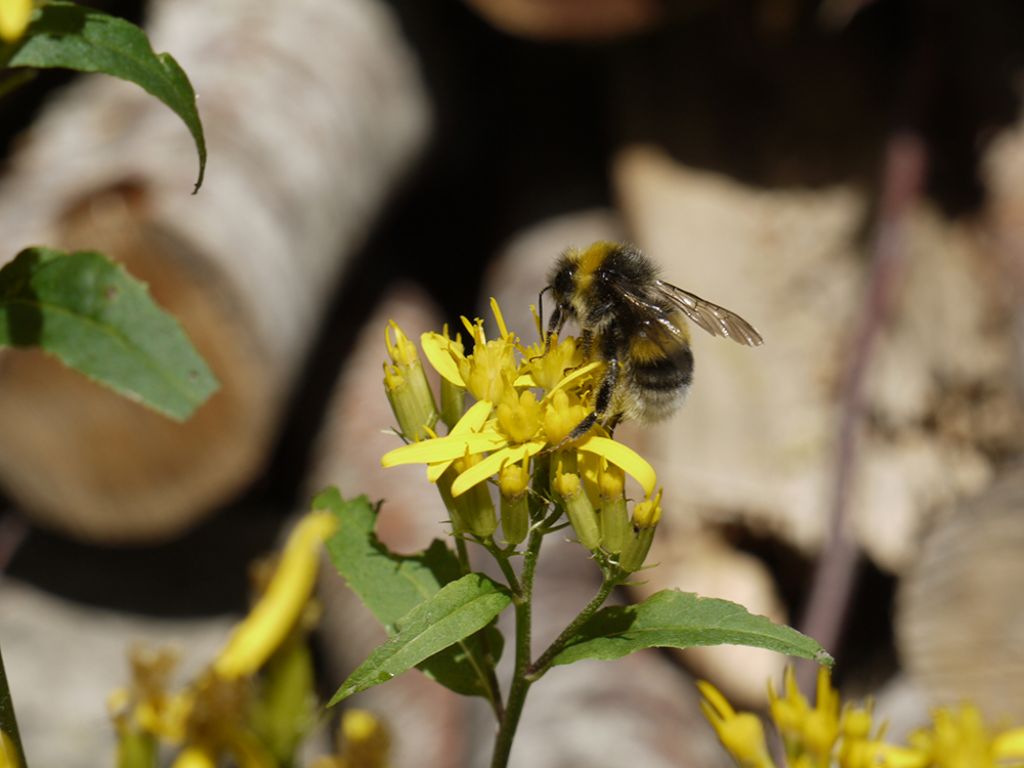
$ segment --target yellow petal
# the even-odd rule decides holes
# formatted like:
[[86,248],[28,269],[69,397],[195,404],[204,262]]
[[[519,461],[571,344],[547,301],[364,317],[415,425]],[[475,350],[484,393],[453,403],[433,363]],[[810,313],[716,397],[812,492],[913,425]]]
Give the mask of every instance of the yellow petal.
[[[485,401],[479,401],[469,408],[466,412],[452,429],[448,437],[452,437],[481,431],[489,416],[493,406]],[[427,470],[427,480],[432,483],[437,483],[439,478],[448,468],[455,458],[460,458],[465,452],[452,459],[447,459],[441,462],[431,463]],[[487,432],[493,432],[493,429],[488,429]]]
[[6,732],[0,730],[0,768],[22,768],[18,753],[13,740]]
[[425,356],[438,373],[450,382],[461,387],[466,387],[465,383],[460,373],[456,359],[451,347],[452,341],[442,334],[435,332],[426,332],[421,335],[421,346]]
[[925,768],[932,763],[928,756],[910,748],[892,745],[875,743],[870,746],[875,759],[872,765],[880,765],[886,768]]
[[577,450],[591,452],[601,456],[622,469],[637,480],[649,498],[655,490],[657,480],[655,471],[645,459],[627,446],[614,440],[598,436],[589,436],[577,446]]
[[469,408],[456,425],[451,431],[450,435],[455,435],[464,434],[472,432],[479,432],[488,418],[493,407],[491,403],[484,401],[479,401]]
[[483,481],[492,475],[497,474],[506,463],[514,463],[522,461],[526,457],[537,453],[543,448],[544,444],[541,440],[496,451],[458,476],[452,485],[452,495],[456,497]]
[[327,511],[315,511],[305,515],[289,536],[275,572],[266,590],[248,615],[235,629],[227,645],[214,663],[213,670],[224,679],[233,679],[251,674],[261,667],[286,637],[311,596],[315,582],[320,549],[324,540],[337,530],[338,519]]
[[998,735],[994,740],[993,745],[993,754],[996,759],[1004,760],[1007,759],[1024,759],[1024,728],[1017,728]]
[[494,432],[455,435],[453,434],[444,437],[408,444],[388,452],[381,459],[382,467],[389,467],[414,463],[431,463],[449,461],[464,456],[467,452],[471,454],[481,453],[506,443],[506,438]]
[[509,336],[508,330],[499,306],[495,298],[491,297],[490,302],[490,306],[497,325],[499,330],[499,334],[503,339]]
[[714,712],[718,717],[727,718],[735,716],[735,711],[731,705],[721,692],[709,682],[702,680],[698,680],[696,684],[702,696],[706,699],[708,704],[712,707]]
[[548,393],[549,395],[557,391],[568,387],[580,379],[590,375],[596,370],[604,366],[603,362],[594,361],[577,369],[567,376],[559,381]]
[[22,36],[29,23],[33,9],[32,0],[0,0],[0,38],[5,42],[14,42]]

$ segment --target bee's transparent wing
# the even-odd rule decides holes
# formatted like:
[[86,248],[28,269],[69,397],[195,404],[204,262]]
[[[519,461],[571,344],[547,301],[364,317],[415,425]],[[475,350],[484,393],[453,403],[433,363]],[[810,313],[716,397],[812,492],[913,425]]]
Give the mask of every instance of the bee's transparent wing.
[[657,279],[656,284],[664,297],[681,310],[690,320],[713,336],[722,336],[747,346],[760,346],[763,342],[763,338],[748,322],[735,313],[682,289]]

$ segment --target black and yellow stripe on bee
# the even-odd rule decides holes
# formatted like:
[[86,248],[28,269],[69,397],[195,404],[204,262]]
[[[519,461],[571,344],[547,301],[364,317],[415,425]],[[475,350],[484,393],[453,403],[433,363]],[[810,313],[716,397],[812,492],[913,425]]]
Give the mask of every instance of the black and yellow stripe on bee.
[[[634,382],[643,389],[655,391],[673,389],[687,386],[692,382],[693,372],[693,357],[690,347],[681,341],[670,348],[662,348],[642,336],[628,338],[628,353],[625,357],[629,362],[629,371]],[[685,335],[685,323],[680,322],[680,329]]]

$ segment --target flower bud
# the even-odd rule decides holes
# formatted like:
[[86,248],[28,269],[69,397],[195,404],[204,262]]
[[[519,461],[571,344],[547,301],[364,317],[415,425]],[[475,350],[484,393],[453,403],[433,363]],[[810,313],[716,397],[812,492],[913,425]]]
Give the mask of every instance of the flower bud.
[[525,466],[518,464],[511,464],[504,466],[499,474],[499,486],[501,494],[501,523],[506,543],[517,544],[526,538],[530,523],[528,499],[526,492],[529,480],[529,473]]
[[620,553],[625,545],[631,533],[626,501],[622,495],[617,498],[602,502],[600,506],[601,539],[602,547],[608,552],[614,554]]
[[441,409],[441,419],[447,426],[449,430],[457,424],[465,410],[465,388],[451,382],[446,377],[441,377],[440,391]]
[[613,465],[608,465],[600,472],[598,484],[599,490],[599,505],[602,547],[608,552],[616,554],[621,552],[630,534],[630,524],[624,492],[624,471]]
[[[485,538],[491,537],[497,528],[497,514],[486,482],[480,482],[453,499],[454,507],[466,530],[478,537]],[[456,460],[452,466],[456,476],[479,463],[482,459],[478,453]]]
[[659,489],[655,497],[636,504],[633,511],[632,528],[622,549],[619,561],[619,567],[628,572],[634,572],[642,567],[650,548],[656,527],[661,515],[660,501],[662,493]]
[[384,383],[387,396],[403,436],[412,441],[419,441],[428,436],[428,431],[436,425],[438,414],[433,395],[414,346],[395,323],[391,320],[385,334],[386,346],[391,363],[384,363]]
[[583,489],[579,475],[574,472],[563,472],[560,464],[553,483],[553,489],[563,503],[567,514],[580,542],[591,551],[595,549],[601,544],[601,537],[597,514],[592,503]]

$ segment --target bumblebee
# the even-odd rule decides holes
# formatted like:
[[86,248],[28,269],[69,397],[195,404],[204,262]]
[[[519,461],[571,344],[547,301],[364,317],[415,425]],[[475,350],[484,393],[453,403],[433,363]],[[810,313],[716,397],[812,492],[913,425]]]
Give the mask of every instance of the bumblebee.
[[571,248],[561,254],[550,273],[548,283],[541,296],[550,290],[556,304],[546,329],[548,344],[568,320],[575,320],[580,329],[585,357],[604,361],[607,369],[596,393],[595,410],[575,427],[567,440],[579,438],[599,421],[610,431],[623,419],[649,423],[665,419],[680,407],[692,381],[693,365],[687,319],[714,336],[723,336],[744,345],[757,346],[763,343],[761,335],[745,320],[734,313],[660,279],[655,264],[633,245],[599,241],[583,249]]

